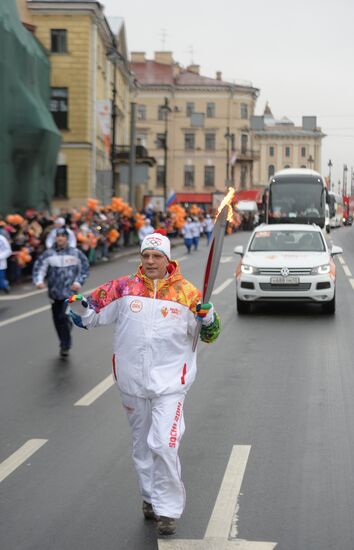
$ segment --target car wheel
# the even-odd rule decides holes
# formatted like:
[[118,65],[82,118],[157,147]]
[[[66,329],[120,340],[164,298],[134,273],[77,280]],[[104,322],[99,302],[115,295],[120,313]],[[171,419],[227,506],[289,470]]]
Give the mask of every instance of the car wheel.
[[335,295],[334,295],[333,299],[329,301],[322,304],[322,309],[324,313],[332,315],[335,313],[336,306],[336,302]]
[[237,307],[237,311],[239,315],[249,314],[251,310],[251,304],[248,302],[241,300],[237,297],[236,296]]
[[330,225],[329,227],[327,224],[326,229],[327,234],[329,234],[331,230]]

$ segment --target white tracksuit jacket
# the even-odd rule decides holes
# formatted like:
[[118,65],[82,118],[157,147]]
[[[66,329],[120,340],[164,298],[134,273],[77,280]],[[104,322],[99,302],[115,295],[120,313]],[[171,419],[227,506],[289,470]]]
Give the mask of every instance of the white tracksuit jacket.
[[[113,375],[122,394],[122,399],[132,430],[134,464],[138,475],[141,494],[145,501],[151,502],[156,514],[179,518],[183,510],[185,498],[184,488],[180,476],[180,465],[178,457],[178,447],[184,431],[183,406],[184,396],[196,377],[196,353],[192,351],[193,334],[196,325],[195,312],[201,294],[193,285],[183,278],[176,262],[171,262],[169,266],[170,275],[162,280],[153,281],[146,277],[140,267],[136,274],[111,281],[95,290],[88,298],[90,306],[80,318],[78,324],[88,328],[115,323],[113,366]],[[207,342],[215,340],[219,332],[219,321],[216,315],[212,326],[202,328],[201,339]]]

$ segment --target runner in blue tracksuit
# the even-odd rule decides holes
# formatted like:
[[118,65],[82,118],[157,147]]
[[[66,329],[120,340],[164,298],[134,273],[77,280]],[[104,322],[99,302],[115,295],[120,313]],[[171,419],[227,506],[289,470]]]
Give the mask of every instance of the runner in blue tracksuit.
[[89,274],[89,264],[85,255],[77,249],[69,246],[68,241],[68,231],[64,228],[58,228],[56,235],[56,241],[54,247],[48,250],[41,255],[34,264],[33,273],[33,283],[39,288],[45,288],[44,280],[47,276],[48,293],[52,303],[52,311],[54,324],[60,341],[60,353],[62,357],[66,357],[71,347],[71,323],[66,313],[66,304],[65,300],[74,292],[79,290]]

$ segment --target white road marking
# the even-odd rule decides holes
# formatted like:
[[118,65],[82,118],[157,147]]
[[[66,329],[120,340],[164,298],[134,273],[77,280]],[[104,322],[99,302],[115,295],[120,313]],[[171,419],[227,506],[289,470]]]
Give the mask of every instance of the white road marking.
[[339,262],[343,265],[345,264],[345,261],[343,257],[339,255],[338,258]]
[[40,294],[44,292],[46,292],[47,289],[38,289],[30,292],[25,293],[20,295],[12,295],[4,296],[0,297],[0,301],[5,301],[18,300],[26,298],[31,296]]
[[220,263],[228,263],[234,260],[235,260],[233,256],[222,256],[220,260]]
[[353,289],[354,291],[354,279],[350,279],[350,282]]
[[[47,305],[41,307],[27,312],[17,316],[12,317],[8,319],[1,321],[0,322],[0,327],[8,325],[27,318],[40,313],[48,310],[51,308],[51,304],[47,304]],[[94,288],[83,291],[85,295],[89,294],[98,287],[94,287]],[[43,289],[46,290],[48,289]]]
[[228,278],[218,287],[212,292],[212,295],[217,295],[219,294],[228,286],[234,281],[234,278]]
[[0,322],[0,327],[12,324],[23,319],[27,318],[45,311],[49,310],[51,306],[50,305],[46,305],[41,307],[22,314],[8,319]]
[[276,547],[276,543],[272,542],[252,541],[235,538],[228,539],[232,522],[236,512],[235,509],[238,510],[238,500],[246,466],[251,447],[247,445],[235,445],[232,450],[230,457],[212,514],[205,533],[204,539],[200,540],[195,539],[191,540],[174,540],[158,539],[158,546],[159,550],[272,550]]
[[352,277],[352,274],[350,270],[347,265],[342,265],[344,271],[347,277]]
[[89,392],[80,399],[73,405],[78,406],[88,406],[92,404],[96,400],[112,386],[114,385],[114,381],[112,375],[109,375],[100,383],[96,386]]
[[21,447],[9,457],[0,464],[0,482],[1,482],[12,473],[21,465],[32,455],[42,447],[48,440],[46,439],[30,439]]
[[175,260],[180,262],[185,260],[189,258],[191,256],[185,255],[178,258],[175,258]]

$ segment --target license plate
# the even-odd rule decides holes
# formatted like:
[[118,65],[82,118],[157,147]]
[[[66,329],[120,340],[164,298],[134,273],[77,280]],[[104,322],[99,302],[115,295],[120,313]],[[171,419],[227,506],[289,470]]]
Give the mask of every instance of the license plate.
[[270,283],[274,285],[295,285],[299,284],[300,280],[299,277],[271,277],[270,279]]

